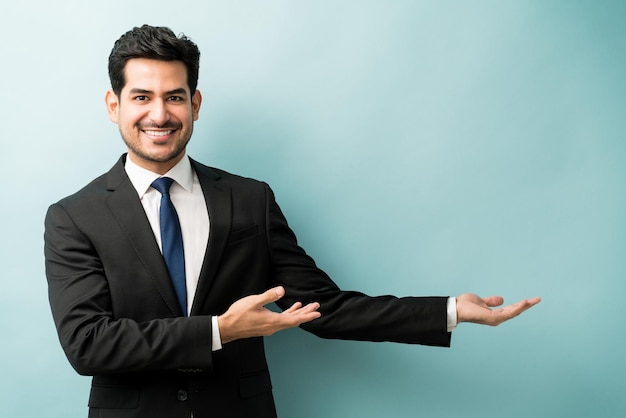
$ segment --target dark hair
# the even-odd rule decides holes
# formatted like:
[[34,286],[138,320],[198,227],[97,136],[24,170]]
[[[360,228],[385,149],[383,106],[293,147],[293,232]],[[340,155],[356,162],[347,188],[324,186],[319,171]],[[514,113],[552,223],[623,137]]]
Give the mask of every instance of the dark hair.
[[183,34],[177,37],[172,30],[166,27],[156,27],[144,25],[140,27],[136,27],[122,35],[115,43],[109,57],[108,70],[112,89],[118,97],[126,82],[124,75],[126,63],[132,58],[144,58],[165,61],[182,61],[187,69],[187,81],[192,96],[195,92],[198,80],[200,52],[196,44]]

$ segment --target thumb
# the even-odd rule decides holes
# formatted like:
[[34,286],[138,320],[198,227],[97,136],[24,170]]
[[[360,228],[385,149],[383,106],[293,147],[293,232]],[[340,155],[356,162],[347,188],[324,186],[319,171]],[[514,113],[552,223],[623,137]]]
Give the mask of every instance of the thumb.
[[503,298],[499,296],[490,296],[483,299],[486,305],[490,307],[496,307],[502,305],[504,302]]
[[281,285],[276,287],[272,288],[259,295],[259,305],[262,306],[274,302],[278,300],[284,296],[285,292],[284,288]]

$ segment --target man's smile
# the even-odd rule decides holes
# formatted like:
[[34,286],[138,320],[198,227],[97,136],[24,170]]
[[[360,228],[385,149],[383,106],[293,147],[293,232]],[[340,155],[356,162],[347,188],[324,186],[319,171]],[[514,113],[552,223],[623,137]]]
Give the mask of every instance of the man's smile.
[[173,130],[160,131],[150,130],[143,130],[143,133],[149,136],[156,137],[165,137],[170,135],[175,131]]

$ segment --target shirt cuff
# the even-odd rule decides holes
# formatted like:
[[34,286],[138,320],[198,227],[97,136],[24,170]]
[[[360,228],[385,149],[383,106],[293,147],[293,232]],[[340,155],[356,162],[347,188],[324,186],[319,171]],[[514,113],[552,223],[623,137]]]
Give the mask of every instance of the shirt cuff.
[[458,323],[457,319],[456,298],[454,297],[449,297],[447,303],[447,331],[452,332],[456,328]]
[[219,330],[218,317],[213,315],[212,320],[212,351],[217,351],[222,349],[221,337],[220,334]]

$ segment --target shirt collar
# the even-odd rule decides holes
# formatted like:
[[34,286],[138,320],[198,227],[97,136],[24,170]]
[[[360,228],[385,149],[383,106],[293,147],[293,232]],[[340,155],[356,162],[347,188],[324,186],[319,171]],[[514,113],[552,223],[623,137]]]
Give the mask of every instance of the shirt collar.
[[142,168],[136,164],[127,156],[125,164],[125,170],[130,180],[137,192],[140,198],[149,190],[153,181],[160,177],[170,177],[183,188],[187,191],[192,193],[193,185],[193,170],[189,158],[185,155],[175,166],[162,176],[149,170]]

